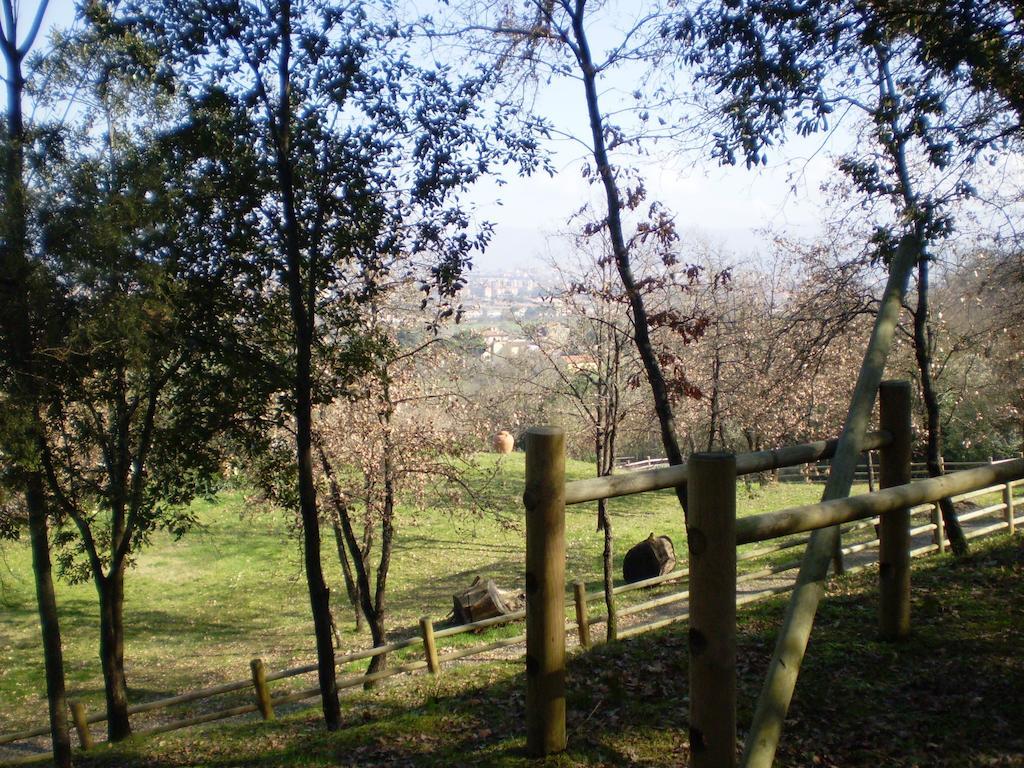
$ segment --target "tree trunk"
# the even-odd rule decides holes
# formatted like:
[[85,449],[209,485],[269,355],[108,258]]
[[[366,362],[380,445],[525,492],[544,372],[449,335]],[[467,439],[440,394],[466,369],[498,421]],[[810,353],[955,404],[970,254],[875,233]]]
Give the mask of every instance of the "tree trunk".
[[339,510],[339,520],[344,538],[352,562],[356,584],[356,595],[359,600],[359,609],[371,627],[371,635],[373,634],[372,619],[370,618],[375,611],[370,600],[370,592],[367,563],[367,551],[361,548],[353,528],[348,508]]
[[[651,388],[666,457],[671,465],[683,464],[683,458],[675,432],[673,411],[666,381],[649,335],[646,306],[633,274],[629,252],[626,245],[621,215],[621,197],[608,156],[603,117],[600,107],[596,78],[597,71],[594,64],[583,19],[583,4],[578,3],[572,15],[573,32],[576,42],[593,144],[593,158],[604,188],[608,213],[606,222],[615,263],[629,301],[634,323],[634,340]],[[676,494],[686,517],[686,485],[676,487]]]
[[71,768],[71,747],[68,726],[62,647],[56,601],[53,585],[47,525],[47,515],[42,479],[35,473],[29,480],[26,498],[28,510],[33,566],[42,637],[51,735],[55,765],[59,768]]
[[[371,633],[372,643],[374,647],[380,647],[387,643],[383,615],[378,615],[374,610],[367,618],[367,623]],[[371,658],[370,662],[365,673],[369,675],[386,669],[387,663],[387,654],[380,654]],[[363,684],[365,689],[369,689],[375,686],[375,681],[369,681]]]
[[[386,643],[385,629],[386,595],[386,586],[394,540],[395,481],[394,453],[396,449],[391,430],[391,423],[394,411],[390,396],[390,389],[386,376],[384,382],[384,396],[385,410],[382,416],[382,420],[385,430],[383,445],[384,498],[382,507],[380,560],[378,564],[372,615],[367,616],[375,647]],[[368,674],[385,669],[387,662],[386,654],[374,656],[368,668]]]
[[[350,561],[353,567],[356,586],[356,595],[359,600],[359,608],[370,629],[373,646],[385,645],[386,639],[383,618],[378,612],[372,600],[369,579],[368,558],[370,534],[371,521],[366,521],[364,529],[364,547],[361,547],[353,528],[348,508],[339,509],[339,519],[345,544],[351,557]],[[386,666],[386,657],[378,656],[372,659],[366,673],[368,674],[381,670]],[[386,531],[383,549],[390,555],[390,542]],[[383,608],[383,596],[378,594],[378,603]]]
[[311,440],[312,428],[311,333],[304,322],[297,332],[296,421],[296,437],[300,508],[303,530],[304,558],[318,660],[318,674],[325,722],[329,730],[336,730],[341,725],[341,713],[338,698],[328,590],[322,570],[320,530],[312,463]]
[[[302,274],[303,255],[300,240],[300,226],[295,203],[293,173],[290,156],[290,137],[292,126],[290,90],[291,24],[291,1],[282,0],[279,17],[281,48],[278,70],[280,92],[277,114],[268,116],[276,126],[277,153],[276,166],[281,197],[286,258],[285,278],[288,288],[296,355],[296,367],[294,384],[296,445],[300,513],[303,526],[304,559],[317,652],[318,676],[324,719],[328,730],[337,730],[341,724],[341,714],[338,696],[328,588],[323,575],[320,550],[321,542],[312,457],[312,347],[315,328],[315,291],[312,285],[304,286]],[[312,281],[312,269],[307,268],[306,280]],[[309,289],[308,301],[303,287]]]
[[359,587],[353,575],[344,538],[344,534],[338,516],[332,522],[337,553],[341,564],[347,593],[353,612],[356,632],[361,632],[363,627],[363,616],[361,608]]
[[598,503],[598,515],[602,522],[604,544],[603,549],[603,582],[607,616],[606,633],[606,638],[609,642],[617,639],[617,620],[614,595],[614,576],[613,535],[611,519],[607,512],[607,499],[600,499]]
[[336,549],[341,566],[347,594],[354,614],[356,632],[362,632],[362,614],[360,604],[359,586],[354,576],[348,554],[341,522],[342,513],[347,515],[347,504],[326,453],[318,439],[316,444],[321,463],[322,470],[328,481],[331,499],[335,512],[332,521]]
[[[617,620],[614,603],[614,585],[613,530],[606,499],[599,499],[597,529],[603,533],[603,585],[607,616],[606,635],[608,642],[617,638]],[[614,462],[614,451],[610,431],[604,424],[599,422],[596,426],[595,452],[597,461],[597,477],[610,475]],[[596,411],[601,422],[606,421],[610,413],[611,404],[607,401],[598,404]]]
[[99,652],[104,680],[107,721],[108,740],[112,742],[121,741],[131,735],[131,727],[129,722],[127,689],[124,671],[123,583],[123,565],[112,567],[109,575],[96,579],[100,608],[100,635]]
[[714,450],[715,436],[721,432],[720,421],[720,390],[721,356],[716,339],[712,371],[712,387],[710,407],[710,422],[708,434],[708,440],[706,449],[709,453]]
[[[918,258],[918,287],[917,306],[914,315],[914,346],[927,422],[927,441],[926,460],[929,476],[934,478],[943,475],[941,461],[943,437],[939,403],[932,374],[932,340],[928,323],[929,303],[929,257],[923,251]],[[954,555],[961,557],[967,555],[969,547],[952,501],[948,498],[943,498],[939,502],[944,528]]]
[[[23,112],[24,79],[22,64],[27,49],[34,38],[30,35],[23,50],[18,50],[16,25],[0,35],[0,48],[7,66],[6,89],[4,193],[6,204],[0,225],[5,246],[0,253],[0,320],[8,348],[4,350],[15,377],[15,401],[19,400],[32,422],[26,443],[38,443],[42,435],[36,404],[40,396],[33,369],[33,345],[29,254],[28,243],[28,216],[24,177],[24,158],[25,134]],[[30,468],[26,476],[25,495],[28,510],[33,567],[42,638],[50,727],[55,767],[71,768],[71,754],[60,629],[52,577],[48,530],[48,512],[41,470]],[[12,408],[13,401],[4,405]]]

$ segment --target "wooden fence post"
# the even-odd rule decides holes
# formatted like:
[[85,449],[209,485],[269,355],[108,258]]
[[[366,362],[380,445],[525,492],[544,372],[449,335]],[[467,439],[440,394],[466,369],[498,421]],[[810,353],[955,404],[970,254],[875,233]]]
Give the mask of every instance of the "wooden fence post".
[[578,628],[579,642],[583,648],[590,648],[590,639],[586,587],[585,583],[581,580],[577,580],[574,584],[575,608]]
[[945,551],[945,542],[944,525],[940,507],[938,503],[932,504],[932,511],[931,516],[934,527],[933,537],[938,552],[941,553]]
[[69,706],[81,749],[85,750],[89,750],[94,747],[94,743],[91,734],[84,706],[81,702],[75,701],[70,701]]
[[1003,499],[1005,507],[1005,514],[1008,530],[1011,535],[1015,533],[1015,516],[1013,493],[1012,489],[1013,485],[1013,481],[1007,481],[1003,489]]
[[268,684],[266,678],[266,673],[263,661],[259,657],[251,660],[250,664],[256,703],[264,720],[271,720],[275,718],[272,701]]
[[736,765],[736,469],[735,455],[722,453],[696,453],[688,459],[688,491],[690,500],[688,542],[690,567],[689,683],[690,687],[690,765],[694,768],[729,768]]
[[[879,587],[880,591],[879,632],[883,640],[897,640],[907,637],[910,629],[910,509],[904,509],[881,516],[879,555]],[[911,390],[909,381],[883,381],[879,388],[880,427],[892,435],[892,442],[881,451],[880,470],[880,487],[887,488],[906,484],[911,481]]]
[[433,675],[438,675],[440,672],[440,667],[432,621],[429,616],[424,616],[419,619],[420,627],[425,650],[425,654],[429,672]]
[[526,715],[527,751],[533,756],[542,756],[563,751],[566,745],[565,706],[565,483],[564,429],[556,427],[535,427],[527,431],[524,503],[526,511]]

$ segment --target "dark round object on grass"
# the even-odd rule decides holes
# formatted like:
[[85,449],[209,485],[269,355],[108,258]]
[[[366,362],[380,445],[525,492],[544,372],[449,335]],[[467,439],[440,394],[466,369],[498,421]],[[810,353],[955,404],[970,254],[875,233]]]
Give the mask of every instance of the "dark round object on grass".
[[647,539],[635,545],[626,553],[623,563],[623,577],[626,582],[630,583],[666,574],[673,570],[676,562],[674,548],[672,541],[668,536],[655,536],[653,531]]

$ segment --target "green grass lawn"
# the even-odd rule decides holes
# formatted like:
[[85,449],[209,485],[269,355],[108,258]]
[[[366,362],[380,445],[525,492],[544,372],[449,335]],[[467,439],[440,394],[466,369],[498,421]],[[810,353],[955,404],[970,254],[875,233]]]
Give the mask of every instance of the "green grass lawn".
[[[195,509],[201,525],[178,541],[158,533],[128,574],[126,586],[126,662],[131,702],[139,702],[248,676],[248,659],[262,657],[270,670],[311,662],[315,654],[299,544],[284,513],[247,508],[245,493],[229,491],[212,503],[196,502]],[[452,594],[468,586],[475,575],[492,578],[505,588],[521,587],[524,555],[521,499],[524,455],[518,452],[504,457],[482,456],[483,469],[498,469],[484,493],[492,510],[480,515],[457,509],[401,510],[389,584],[389,627],[397,637],[408,634],[424,614],[440,622],[450,613]],[[20,542],[0,542],[0,733],[45,722],[41,652],[27,535]],[[73,585],[57,582],[69,692],[92,712],[103,710],[102,681],[97,652],[97,610],[93,583]],[[615,499],[611,504],[617,545],[617,573],[626,549],[652,532],[672,536],[680,559],[686,558],[683,519],[672,491]],[[601,534],[596,531],[596,505],[586,504],[567,508],[568,581],[581,578],[597,589],[601,576]],[[817,500],[821,486],[788,484],[761,487],[739,484],[739,514],[749,514]],[[336,600],[335,614],[346,650],[369,646],[369,634],[357,634],[344,600],[344,589],[330,532],[325,530],[323,556],[327,577]],[[569,461],[569,478],[590,477],[594,471],[587,463]],[[521,625],[497,631],[496,636],[521,633]],[[452,639],[455,644],[480,641],[478,635]],[[643,596],[638,593],[621,598],[624,605]]]
[[[1024,709],[1019,705],[1024,679],[1024,540],[1003,535],[974,545],[973,555],[959,562],[945,555],[914,561],[912,636],[898,645],[876,640],[877,590],[873,572],[836,579],[821,607],[787,721],[777,762],[777,766],[889,767],[1024,766]],[[521,662],[486,662],[447,669],[436,679],[421,675],[344,698],[344,727],[336,733],[325,732],[314,707],[290,712],[272,723],[238,720],[104,748],[78,763],[89,768],[199,768],[372,766],[679,766],[687,763],[687,639],[684,625],[572,656],[567,680],[568,750],[541,762],[524,757],[524,682]],[[740,732],[747,726],[785,605],[780,598],[743,609],[739,614],[738,675]]]

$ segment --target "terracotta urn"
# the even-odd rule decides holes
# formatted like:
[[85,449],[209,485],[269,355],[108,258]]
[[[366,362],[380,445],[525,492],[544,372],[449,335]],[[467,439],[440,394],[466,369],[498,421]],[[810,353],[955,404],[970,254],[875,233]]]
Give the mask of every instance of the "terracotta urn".
[[512,452],[514,445],[514,437],[507,430],[503,430],[496,433],[492,440],[492,445],[495,451],[501,454],[508,454]]

